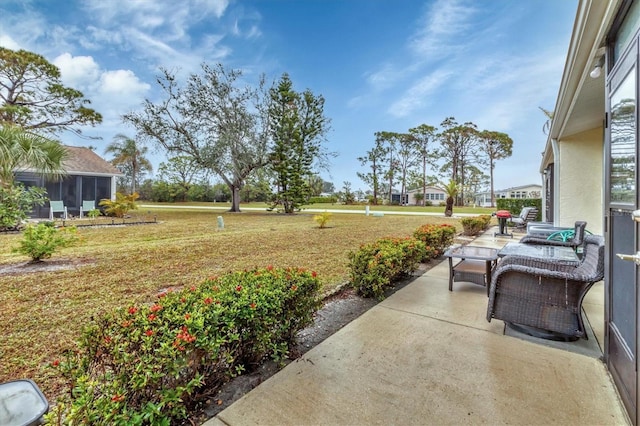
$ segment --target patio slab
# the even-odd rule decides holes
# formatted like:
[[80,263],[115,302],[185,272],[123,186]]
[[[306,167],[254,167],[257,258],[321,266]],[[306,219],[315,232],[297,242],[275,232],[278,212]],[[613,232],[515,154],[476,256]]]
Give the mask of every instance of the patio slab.
[[624,424],[625,416],[603,365],[596,359],[558,350],[489,332],[378,305],[255,389],[218,415],[218,420],[207,424],[245,425],[380,424],[556,424],[568,425],[599,424]]
[[[629,422],[605,366],[593,352],[589,356],[505,335],[503,321],[486,322],[486,288],[471,283],[455,282],[453,292],[448,292],[448,264],[445,260],[349,324],[207,422],[207,426],[271,425],[506,424],[560,424],[565,425],[608,424],[625,425]],[[603,287],[595,284],[585,301],[585,311],[592,322],[602,321],[597,316],[603,305]],[[472,244],[500,247],[513,239],[495,238],[487,232]]]

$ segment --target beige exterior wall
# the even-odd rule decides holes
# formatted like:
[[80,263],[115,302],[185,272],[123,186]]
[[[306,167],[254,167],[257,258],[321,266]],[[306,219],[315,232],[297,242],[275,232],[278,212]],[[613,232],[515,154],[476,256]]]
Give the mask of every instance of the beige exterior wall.
[[596,128],[559,141],[559,158],[555,163],[560,165],[556,178],[559,183],[556,211],[557,213],[555,225],[560,226],[573,227],[576,220],[583,220],[587,222],[587,229],[594,234],[603,235],[603,181],[604,171],[603,167],[604,145],[602,128]]

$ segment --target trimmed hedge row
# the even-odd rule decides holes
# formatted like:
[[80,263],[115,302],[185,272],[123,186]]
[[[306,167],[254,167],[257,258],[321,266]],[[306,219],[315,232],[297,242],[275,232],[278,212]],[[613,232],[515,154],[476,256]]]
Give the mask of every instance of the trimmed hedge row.
[[211,278],[199,286],[161,294],[152,306],[132,306],[102,315],[84,329],[77,351],[67,353],[66,359],[54,363],[68,379],[71,392],[48,416],[49,423],[79,424],[167,424],[187,417],[188,410],[203,398],[203,390],[209,392],[269,355],[277,360],[285,356],[297,332],[312,322],[313,313],[318,309],[320,283],[315,273],[299,269],[277,269],[268,267]]
[[350,282],[360,295],[367,297],[375,297],[383,300],[385,289],[417,269],[419,263],[438,257],[452,244],[456,231],[455,226],[445,225],[424,225],[415,230],[414,237],[398,238],[389,237],[380,239],[372,243],[360,245],[359,250],[349,253]]

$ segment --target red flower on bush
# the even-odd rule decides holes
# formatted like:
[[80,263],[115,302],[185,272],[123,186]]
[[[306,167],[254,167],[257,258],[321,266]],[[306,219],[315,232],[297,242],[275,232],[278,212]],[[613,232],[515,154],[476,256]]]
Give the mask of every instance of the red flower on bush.
[[58,367],[60,363],[61,362],[57,359],[53,361],[52,364],[53,367]]
[[148,317],[149,321],[152,321],[156,319],[158,317],[154,314],[150,314]]
[[107,344],[111,343],[112,340],[110,336],[105,336],[104,338],[104,342]]
[[134,314],[138,311],[138,310],[139,309],[134,306],[130,307],[129,306],[128,312],[133,315]]
[[184,315],[186,316],[184,316],[186,320],[188,320],[192,317],[191,316],[188,312],[187,314]]
[[253,302],[248,306],[252,309],[255,309],[256,307],[256,303],[253,303]]
[[291,286],[291,291],[296,291],[298,288],[298,286],[294,284],[294,285]]
[[133,322],[129,320],[122,322],[122,326],[126,328],[130,326],[132,323]]
[[207,305],[212,303],[213,301],[214,300],[210,297],[208,297],[204,299],[204,303],[207,304]]
[[149,337],[153,335],[153,331],[151,330],[147,330],[145,333],[145,335]]
[[124,396],[122,395],[116,394],[111,398],[112,402],[120,402],[124,400]]
[[190,289],[190,291],[194,292],[195,290],[196,292],[196,287],[195,286],[191,286]]
[[273,265],[269,265],[265,268],[269,271],[273,271],[274,269]]
[[317,277],[317,273],[316,271],[312,271],[311,275],[312,275],[313,278],[316,278]]
[[236,291],[238,291],[238,292],[242,291],[243,287],[241,285],[237,285],[239,286],[236,286]]
[[154,304],[150,309],[151,312],[156,312],[162,309],[162,306],[157,304]]
[[180,301],[181,303],[185,303],[186,302],[186,298],[182,297],[181,296]]

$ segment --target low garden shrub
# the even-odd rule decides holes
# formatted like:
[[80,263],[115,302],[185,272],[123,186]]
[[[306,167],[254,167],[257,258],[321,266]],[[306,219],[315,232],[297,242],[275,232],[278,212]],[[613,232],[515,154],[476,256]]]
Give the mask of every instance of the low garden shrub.
[[464,235],[475,236],[487,229],[491,220],[491,215],[481,215],[474,217],[466,217],[461,219],[461,223],[463,227],[463,231]]
[[384,291],[386,287],[390,286],[402,277],[416,270],[418,265],[425,256],[425,244],[413,238],[397,238],[387,237],[371,243],[361,245],[359,250],[349,253],[350,282],[359,294],[366,297],[374,296],[379,299],[384,298]]
[[319,228],[325,228],[330,219],[331,219],[332,215],[330,212],[324,212],[313,216],[314,221],[319,225]]
[[338,198],[335,196],[318,196],[316,197],[310,197],[308,203],[311,204],[326,203],[335,204],[338,202]]
[[456,228],[452,225],[444,224],[439,225],[433,224],[428,224],[420,227],[415,230],[413,236],[424,243],[426,247],[426,252],[430,256],[422,260],[424,260],[441,256],[453,243],[456,232]]
[[199,286],[160,294],[153,305],[135,305],[103,314],[84,329],[76,350],[67,352],[66,359],[54,362],[69,381],[70,394],[63,398],[48,416],[49,422],[69,424],[168,424],[187,417],[189,410],[226,381],[269,356],[282,360],[297,332],[312,322],[312,316],[319,306],[319,281],[315,273],[299,269],[276,269],[268,267],[210,278]]
[[0,231],[18,229],[21,225],[28,217],[31,210],[35,207],[44,205],[47,200],[45,188],[31,187],[26,188],[22,185],[19,184],[6,187],[0,185]]
[[35,225],[31,224],[26,226],[23,232],[23,237],[18,246],[12,250],[30,257],[32,262],[38,262],[44,259],[50,258],[54,252],[60,248],[69,247],[79,241],[76,228],[72,226],[66,227],[56,228],[52,222],[42,222]]
[[138,209],[135,201],[139,198],[139,194],[135,191],[133,194],[127,195],[117,192],[115,200],[107,199],[103,199],[99,202],[99,206],[103,206],[106,216],[113,216],[118,218],[122,218],[131,210]]

